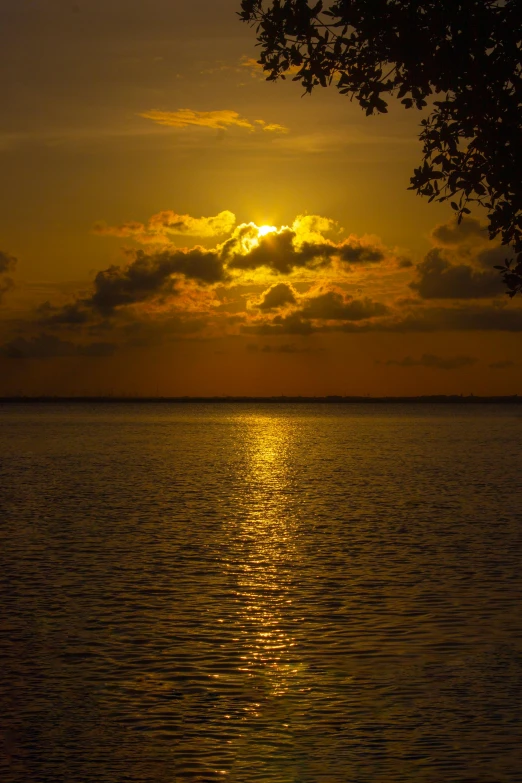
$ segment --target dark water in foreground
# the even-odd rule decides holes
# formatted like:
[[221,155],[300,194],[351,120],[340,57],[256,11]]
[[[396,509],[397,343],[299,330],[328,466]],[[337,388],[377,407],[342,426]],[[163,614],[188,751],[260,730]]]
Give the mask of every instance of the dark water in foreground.
[[221,405],[7,407],[0,411],[0,720],[3,736],[0,777],[2,783],[166,783],[217,780],[276,783],[498,783],[522,781],[522,511],[521,506],[522,410],[513,407],[303,406]]

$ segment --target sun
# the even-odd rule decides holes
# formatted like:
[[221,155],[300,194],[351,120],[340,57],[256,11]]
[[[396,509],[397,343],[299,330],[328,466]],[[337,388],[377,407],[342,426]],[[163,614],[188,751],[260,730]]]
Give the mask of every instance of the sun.
[[265,236],[270,233],[276,232],[277,230],[278,229],[274,226],[264,225],[260,227],[258,227],[258,236],[260,237]]

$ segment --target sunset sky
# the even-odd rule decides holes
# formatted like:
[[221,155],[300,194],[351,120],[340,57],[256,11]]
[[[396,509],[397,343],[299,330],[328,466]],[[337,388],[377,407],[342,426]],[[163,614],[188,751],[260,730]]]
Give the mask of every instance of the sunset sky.
[[474,393],[479,394],[522,394],[522,302],[507,298],[492,265],[501,262],[506,252],[486,239],[483,214],[474,214],[457,228],[449,205],[429,204],[407,189],[413,169],[420,162],[419,113],[392,104],[389,114],[371,118],[332,87],[302,98],[302,88],[292,81],[267,83],[256,61],[255,32],[238,20],[239,0],[1,0],[0,59],[3,104],[0,138],[2,208],[0,228],[0,394],[50,394],[273,395]]

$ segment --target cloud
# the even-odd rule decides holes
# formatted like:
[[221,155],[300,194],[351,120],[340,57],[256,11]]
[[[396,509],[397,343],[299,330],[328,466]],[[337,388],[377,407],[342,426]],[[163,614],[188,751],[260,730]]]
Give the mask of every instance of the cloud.
[[253,353],[281,353],[285,354],[304,353],[310,353],[310,347],[299,347],[292,343],[288,343],[274,346],[270,345],[248,344],[246,350]]
[[481,270],[486,269],[492,270],[495,265],[503,265],[505,259],[515,257],[512,248],[501,245],[490,239],[486,224],[482,223],[478,220],[473,218],[464,218],[459,225],[455,218],[446,223],[436,226],[431,233],[431,240],[437,247],[445,250],[445,257],[450,252]]
[[339,258],[343,261],[349,263],[366,263],[379,262],[384,259],[384,253],[379,249],[363,245],[359,242],[348,242],[341,243],[337,246],[339,251]]
[[236,222],[235,214],[228,210],[224,210],[215,216],[208,217],[194,218],[188,215],[179,215],[170,210],[166,210],[152,216],[149,221],[149,230],[162,230],[174,234],[199,237],[210,237],[227,234],[231,232]]
[[264,266],[279,274],[288,275],[295,269],[325,263],[333,254],[330,247],[326,249],[324,245],[304,243],[300,245],[295,244],[296,232],[289,228],[285,228],[278,232],[271,233],[261,237],[251,249],[245,253],[237,251],[232,253],[228,265],[231,269],[246,270],[253,270]]
[[89,321],[89,314],[79,302],[69,303],[61,307],[55,307],[48,301],[42,304],[37,310],[38,314],[42,317],[42,321],[47,324],[75,326],[83,325]]
[[94,282],[94,292],[89,299],[84,300],[84,304],[91,307],[105,316],[111,315],[117,307],[133,304],[144,301],[160,294],[174,294],[176,290],[172,276],[172,265],[168,263],[139,256],[136,261],[125,268],[114,266],[99,272],[96,276]]
[[[31,356],[53,351],[57,355],[80,355],[81,350],[100,351],[91,340],[113,334],[117,345],[153,345],[168,339],[183,339],[202,332],[205,337],[232,334],[309,336],[314,333],[493,331],[522,332],[522,307],[498,299],[495,304],[469,300],[485,298],[502,289],[496,273],[479,267],[475,255],[499,251],[483,244],[473,251],[473,264],[452,262],[453,249],[434,248],[415,269],[415,277],[409,286],[421,296],[404,297],[408,284],[399,257],[373,236],[343,236],[336,222],[320,215],[300,215],[289,225],[277,227],[245,223],[235,226],[235,216],[226,210],[214,216],[197,218],[168,211],[159,212],[144,223],[127,222],[114,228],[106,227],[100,232],[147,241],[163,237],[168,245],[129,250],[124,248],[125,260],[97,272],[90,289],[62,305],[46,302],[39,307],[19,341],[6,344],[1,351]],[[428,354],[418,359],[407,357],[396,362],[403,366],[431,366],[449,370],[464,357],[434,357]],[[210,249],[197,245],[180,248],[169,243],[172,236],[219,236],[225,234]],[[287,348],[273,347],[273,351],[292,353],[296,347],[292,341],[280,340]],[[11,269],[15,260],[3,254],[0,269]],[[366,268],[380,263],[384,273],[365,275]],[[33,335],[36,323],[43,332],[41,346]],[[50,335],[60,342],[49,345]]]
[[[335,313],[340,300],[333,300],[333,308],[326,306],[331,305],[331,301],[323,300],[318,305],[314,304],[308,309],[295,310],[287,315],[279,314],[269,320],[264,319],[255,319],[243,325],[240,331],[247,333],[264,335],[279,334],[306,334],[332,332],[363,333],[369,332],[418,333],[458,331],[487,331],[522,332],[522,308],[515,308],[508,304],[504,306],[491,306],[469,305],[446,307],[413,307],[406,313],[388,308],[385,315],[377,314],[380,309],[378,302],[367,304],[364,299],[350,301],[348,297],[344,303],[352,307],[345,311],[341,302],[341,311],[348,314],[346,320],[325,317]],[[315,318],[309,317],[312,311]],[[359,319],[364,313],[365,319]]]
[[94,282],[94,292],[89,299],[83,300],[82,304],[93,308],[105,316],[112,314],[117,307],[135,304],[160,296],[175,295],[177,291],[175,275],[182,275],[189,279],[205,284],[210,284],[225,280],[226,274],[216,251],[196,247],[190,250],[166,251],[150,255],[138,249],[134,261],[126,267],[112,266],[96,275]]
[[263,74],[264,73],[262,64],[252,57],[242,56],[240,62],[241,66],[250,70],[253,76],[259,73]]
[[139,222],[129,221],[117,226],[110,226],[103,222],[97,222],[93,228],[95,233],[102,235],[116,236],[122,238],[129,238],[142,244],[156,243],[161,244],[170,243],[175,236],[194,237],[211,237],[229,234],[232,230],[236,222],[235,215],[226,209],[215,216],[196,218],[186,214],[180,215],[168,209],[152,216],[146,224]]
[[144,112],[138,115],[161,125],[180,129],[192,126],[209,128],[216,130],[224,130],[234,126],[246,129],[251,131],[255,130],[256,124],[260,124],[265,131],[280,132],[286,133],[288,129],[281,125],[257,120],[254,123],[243,117],[237,112],[229,110],[206,111],[198,111],[190,109],[180,109],[172,112],[153,110]]
[[400,269],[405,269],[410,268],[413,266],[413,262],[409,258],[405,257],[401,257],[397,259],[397,264]]
[[3,251],[0,251],[0,303],[3,297],[8,291],[14,287],[14,282],[8,273],[13,272],[16,266],[17,262],[16,258]]
[[5,274],[5,273],[13,271],[15,267],[17,262],[16,258],[3,251],[0,251],[0,274]]
[[275,123],[263,123],[262,130],[266,132],[284,133],[288,133],[289,129],[285,126]]
[[54,309],[49,303],[45,303],[38,309],[45,323],[57,325],[77,325],[89,323],[96,313],[104,318],[113,316],[117,309],[147,302],[151,300],[177,297],[181,294],[179,284],[181,278],[203,285],[209,285],[226,280],[225,270],[217,252],[196,246],[189,250],[182,249],[149,254],[141,250],[136,251],[133,262],[125,266],[114,265],[97,273],[94,280],[92,293],[85,297],[78,297],[76,301]]
[[477,253],[474,259],[477,264],[481,267],[491,269],[496,265],[500,265],[503,266],[506,259],[511,259],[514,257],[514,253],[512,249],[508,247],[500,245],[495,247],[490,247],[482,250]]
[[263,131],[269,132],[288,133],[288,128],[279,124],[275,123],[268,123],[261,119],[253,121],[260,126]]
[[[212,217],[193,218],[189,215],[182,215],[166,210],[152,216],[147,223],[129,221],[117,226],[109,226],[105,223],[97,223],[93,230],[99,234],[130,238],[142,244],[171,244],[173,236],[206,237],[231,234],[229,238],[215,247],[214,251],[231,270],[252,271],[265,267],[275,274],[288,275],[297,269],[316,269],[333,263],[349,269],[351,265],[365,265],[381,262],[387,255],[376,238],[351,236],[338,242],[325,238],[324,234],[337,228],[334,221],[317,215],[299,215],[290,226],[274,227],[260,227],[253,223],[244,223],[234,228],[236,220],[235,215],[227,209]],[[177,252],[190,253],[185,248]]]
[[[266,81],[269,72],[264,72],[263,65],[254,58],[246,56],[243,56],[240,61],[240,66],[249,70],[253,78],[261,78]],[[292,75],[297,73],[301,70],[301,66],[294,65],[290,65],[284,74]]]
[[464,244],[480,242],[487,242],[489,239],[487,226],[474,218],[464,217],[460,224],[455,218],[443,224],[436,226],[431,233],[431,238],[434,244],[446,247],[452,247]]
[[514,361],[508,360],[501,360],[489,364],[489,369],[499,370],[511,368],[516,366]]
[[474,365],[479,360],[474,357],[466,356],[442,357],[430,354],[423,354],[419,360],[408,356],[400,360],[389,360],[384,363],[389,366],[412,367],[416,367],[420,366],[430,368],[446,370],[455,370]]
[[276,274],[288,275],[297,269],[317,269],[329,265],[334,259],[341,265],[380,263],[385,257],[384,249],[353,235],[337,243],[322,236],[336,226],[332,220],[315,215],[297,216],[291,227],[284,226],[259,236],[257,226],[252,223],[240,225],[222,247],[222,255],[231,269],[244,270],[253,270],[266,267]]
[[492,297],[503,292],[503,285],[499,274],[495,271],[478,271],[465,264],[451,264],[442,254],[441,249],[435,248],[428,252],[424,260],[416,266],[417,278],[409,286],[425,299],[467,299]]
[[304,320],[298,313],[292,313],[285,316],[277,315],[270,322],[260,321],[249,324],[243,324],[240,328],[242,333],[249,334],[267,335],[278,334],[308,335],[318,330],[308,321]]
[[379,302],[374,302],[367,298],[355,299],[338,290],[318,288],[319,293],[313,292],[299,298],[297,303],[298,307],[291,312],[277,314],[270,320],[258,319],[240,327],[243,332],[263,335],[276,334],[294,334],[307,335],[315,332],[342,331],[348,323],[362,321],[387,315],[390,311],[387,306]]
[[290,284],[280,283],[274,285],[263,293],[260,300],[256,305],[257,308],[264,311],[268,311],[280,308],[289,304],[295,304],[297,294],[295,290]]
[[500,307],[472,305],[458,307],[441,307],[419,308],[397,318],[377,322],[369,327],[375,330],[397,332],[471,331],[499,331],[522,332],[522,308],[516,308],[509,305]]
[[382,303],[373,301],[367,298],[357,300],[336,290],[328,290],[315,296],[307,298],[304,305],[299,312],[302,317],[308,319],[358,321],[386,315],[390,312],[388,307]]
[[81,356],[100,357],[113,355],[116,347],[111,343],[102,342],[83,344],[78,345],[46,333],[31,338],[18,337],[0,347],[0,356],[12,359],[49,359],[59,357]]

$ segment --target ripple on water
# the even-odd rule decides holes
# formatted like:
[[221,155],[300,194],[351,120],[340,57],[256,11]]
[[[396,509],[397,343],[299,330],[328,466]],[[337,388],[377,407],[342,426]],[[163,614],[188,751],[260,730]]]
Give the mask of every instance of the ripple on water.
[[511,783],[521,780],[521,518],[517,493],[522,456],[522,421],[516,408],[222,405],[7,408],[0,412],[0,580],[2,616],[0,687],[3,720],[0,776],[7,783],[98,783],[229,780],[238,783],[371,783]]

